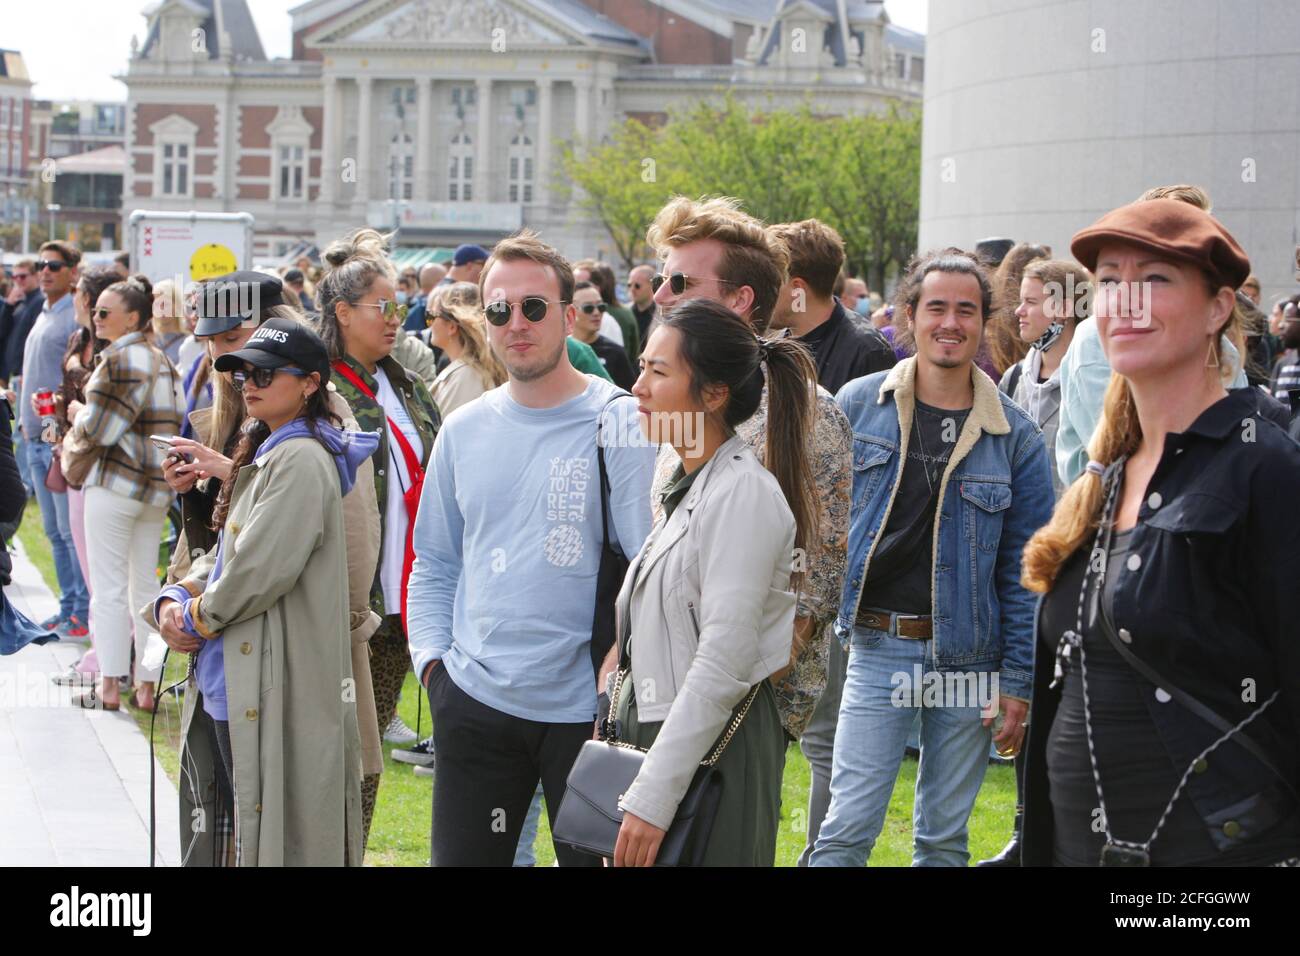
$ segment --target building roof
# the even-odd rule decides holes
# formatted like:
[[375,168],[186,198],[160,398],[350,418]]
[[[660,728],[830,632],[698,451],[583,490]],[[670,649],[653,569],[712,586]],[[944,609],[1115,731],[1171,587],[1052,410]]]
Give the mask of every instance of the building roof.
[[148,34],[140,56],[148,56],[159,39],[159,21],[156,14],[171,2],[180,3],[205,18],[200,26],[204,32],[209,58],[216,59],[222,56],[221,42],[223,33],[228,36],[230,43],[229,55],[235,60],[266,61],[266,55],[246,0],[164,0],[144,12],[150,18]]
[[646,40],[604,15],[595,11],[579,0],[525,0],[526,4],[562,22],[571,29],[595,40],[638,46],[648,45]]
[[925,52],[925,35],[899,27],[893,24],[888,24],[885,29],[885,41],[887,45],[922,57]]
[[0,48],[0,78],[22,81],[30,80],[24,60],[20,52]]
[[124,146],[114,145],[64,157],[55,161],[55,175],[71,174],[124,175],[127,167],[127,156]]

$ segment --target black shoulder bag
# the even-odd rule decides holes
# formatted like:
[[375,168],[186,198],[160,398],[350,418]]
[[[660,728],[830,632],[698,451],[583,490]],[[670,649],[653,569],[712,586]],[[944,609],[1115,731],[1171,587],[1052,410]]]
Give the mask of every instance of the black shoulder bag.
[[[612,859],[624,813],[618,804],[640,773],[647,751],[609,737],[584,742],[567,778],[565,792],[553,828],[553,841],[586,853]],[[755,685],[733,715],[717,744],[700,764],[664,838],[655,861],[656,866],[701,866],[721,799],[722,782],[715,765],[740,726],[762,685]],[[620,669],[611,695],[610,720],[603,724],[604,729],[614,726],[622,687],[630,672]]]

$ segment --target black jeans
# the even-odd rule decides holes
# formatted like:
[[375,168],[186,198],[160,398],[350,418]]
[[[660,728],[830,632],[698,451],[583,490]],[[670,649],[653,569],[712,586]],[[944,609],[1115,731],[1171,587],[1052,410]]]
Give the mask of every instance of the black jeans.
[[[437,759],[433,790],[432,847],[431,863],[435,866],[512,866],[527,811],[540,777],[550,821],[552,825],[565,791],[566,779],[582,743],[593,736],[593,722],[569,723],[542,723],[508,715],[477,701],[459,689],[440,663],[430,676],[429,689],[434,725],[434,743]],[[556,845],[556,857],[561,866],[601,866],[601,859]]]

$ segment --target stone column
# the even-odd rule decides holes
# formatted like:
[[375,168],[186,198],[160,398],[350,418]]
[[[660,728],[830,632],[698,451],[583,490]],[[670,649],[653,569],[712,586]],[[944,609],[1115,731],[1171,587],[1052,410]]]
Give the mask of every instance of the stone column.
[[432,197],[432,188],[434,148],[432,136],[432,115],[433,83],[432,77],[422,77],[416,79],[417,95],[417,126],[414,137],[415,151],[415,180],[412,197],[417,201],[429,201]]
[[552,126],[553,122],[553,81],[549,76],[537,79],[538,115],[537,133],[535,138],[536,156],[534,190],[534,200],[540,206],[549,208],[550,194],[552,142],[554,138]]
[[333,204],[338,196],[338,186],[340,182],[339,145],[338,136],[341,126],[340,122],[341,106],[339,99],[339,81],[334,75],[325,75],[323,79],[323,99],[321,145],[321,159],[318,201],[327,205]]
[[358,101],[358,142],[356,162],[357,182],[354,200],[364,205],[371,198],[373,171],[372,159],[373,147],[373,82],[370,76],[357,76],[359,94]]
[[479,78],[477,82],[478,122],[477,138],[474,144],[475,170],[473,198],[475,202],[491,202],[490,189],[489,168],[492,147],[491,138],[492,125],[495,118],[492,109],[492,92],[493,80],[489,78]]
[[592,81],[588,76],[574,80],[576,97],[575,112],[575,138],[581,148],[585,149],[590,141],[592,126],[591,122],[593,105],[592,100]]

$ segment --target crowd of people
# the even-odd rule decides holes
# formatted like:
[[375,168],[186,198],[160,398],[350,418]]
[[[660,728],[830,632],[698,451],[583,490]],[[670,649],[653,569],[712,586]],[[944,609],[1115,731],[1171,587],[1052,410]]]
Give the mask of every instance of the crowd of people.
[[[382,234],[362,228],[277,275],[240,271],[186,290],[107,268],[81,271],[76,247],[53,241],[16,267],[0,322],[0,357],[13,380],[21,478],[38,500],[61,591],[59,614],[30,631],[92,637],[92,648],[58,681],[80,686],[85,707],[156,706],[162,646],[189,657],[182,734],[179,826],[187,865],[358,865],[363,861],[384,768],[383,748],[432,779],[431,863],[441,866],[529,863],[544,801],[560,865],[771,865],[775,858],[787,746],[797,740],[812,769],[802,866],[862,866],[872,856],[908,746],[917,748],[913,864],[966,866],[969,822],[991,758],[1015,761],[1017,808],[1007,849],[979,865],[1295,865],[1300,858],[1300,670],[1288,588],[1299,568],[1300,294],[1262,311],[1248,256],[1195,186],[1158,187],[1079,230],[1065,259],[1044,245],[1001,240],[919,253],[901,273],[889,304],[849,271],[840,235],[819,220],[765,225],[730,199],[672,199],[647,229],[657,263],[628,271],[625,302],[608,263],[572,261],[528,230],[417,270],[397,271]],[[422,741],[396,715],[411,670],[427,697],[434,731]],[[182,528],[161,592],[154,571],[164,513],[178,502]]]

